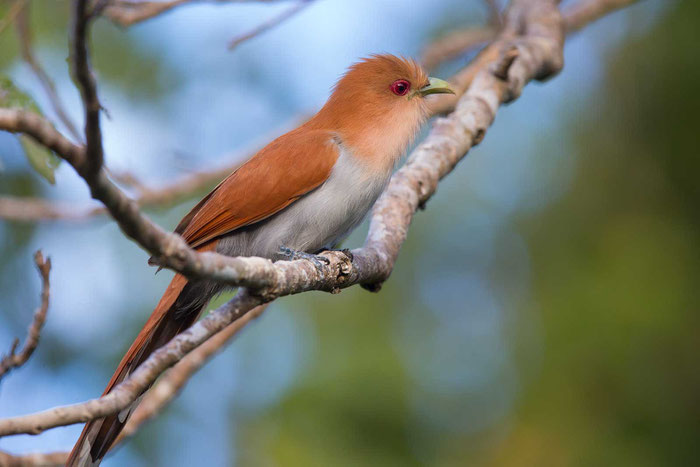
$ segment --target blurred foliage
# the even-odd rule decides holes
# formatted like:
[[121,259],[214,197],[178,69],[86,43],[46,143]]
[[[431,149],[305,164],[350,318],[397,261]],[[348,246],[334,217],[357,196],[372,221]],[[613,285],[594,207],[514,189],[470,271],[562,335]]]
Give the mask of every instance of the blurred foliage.
[[[700,2],[678,1],[660,22],[613,52],[604,64],[602,86],[582,107],[561,112],[570,121],[565,135],[541,131],[541,172],[555,175],[561,140],[574,141],[576,165],[569,189],[553,203],[498,226],[489,204],[476,200],[464,180],[462,166],[442,183],[438,194],[417,217],[392,276],[379,295],[352,288],[338,297],[314,292],[284,300],[243,333],[232,348],[194,378],[178,402],[107,462],[119,466],[138,459],[150,465],[186,464],[184,453],[225,449],[234,444],[237,465],[322,466],[401,466],[696,465],[700,460],[700,367],[700,316],[697,278],[700,271],[700,231],[697,140],[700,63],[691,48],[697,33]],[[101,220],[77,227],[49,224],[0,223],[0,311],[9,335],[22,335],[36,291],[25,285],[36,280],[29,253],[37,237],[79,258],[72,265],[107,277],[129,294],[114,292],[99,303],[100,281],[86,282],[83,301],[61,297],[72,280],[67,264],[56,261],[54,307],[41,346],[27,371],[56,372],[48,381],[61,398],[95,396],[152,306],[154,283],[165,280],[139,270],[146,258],[109,223]],[[95,22],[92,43],[101,93],[157,106],[159,98],[175,95],[181,80],[158,44],[138,26],[122,31],[104,19]],[[308,360],[272,402],[249,404],[250,394],[270,389],[238,367],[229,369],[239,387],[220,387],[233,356],[254,365],[262,360],[248,345],[254,340],[274,351],[296,351]],[[68,1],[35,1],[31,12],[37,55],[67,57]],[[295,106],[292,94],[258,64],[271,56],[252,53],[243,61],[221,63],[224,76],[261,79],[277,110]],[[21,196],[51,196],[40,179],[17,165],[0,174],[0,193]],[[312,351],[306,353],[277,343],[268,333],[288,309],[308,332],[302,333]],[[20,67],[15,33],[9,28],[0,35],[0,70]],[[228,411],[230,422],[223,445],[213,430],[195,434],[192,427],[211,429],[204,405],[216,412]],[[83,328],[68,340],[62,333],[80,319],[103,332],[90,334]],[[186,205],[155,218],[162,225],[174,225]],[[463,24],[462,4],[446,22]],[[73,245],[90,236],[100,245]],[[360,232],[347,244],[354,247],[362,242]],[[2,397],[14,396],[11,379]],[[13,451],[17,437],[0,445]],[[279,368],[255,368],[254,372],[281,372]],[[59,309],[62,301],[80,310]],[[32,438],[34,451],[44,438]],[[10,2],[0,2],[0,17]],[[222,89],[214,88],[204,94],[214,96]],[[14,149],[2,139],[2,150]],[[114,320],[106,332],[105,318]],[[54,76],[67,70],[48,70]]]
[[[24,150],[25,155],[33,168],[51,184],[55,184],[55,178],[54,173],[59,164],[60,160],[53,152],[38,144],[30,138],[24,135],[20,135],[19,139]],[[0,107],[11,108],[19,108],[32,111],[41,114],[40,110],[32,98],[22,91],[7,77],[0,73]]]
[[677,2],[672,12],[648,34],[632,40],[608,59],[605,87],[591,104],[588,116],[583,122],[573,122],[571,131],[578,142],[578,166],[573,183],[565,198],[525,223],[534,262],[535,296],[545,329],[545,351],[542,369],[526,392],[511,433],[494,465],[695,465],[700,459],[700,365],[700,291],[697,280],[700,269],[700,191],[696,176],[700,171],[697,143],[699,97],[695,89],[700,79],[700,61],[687,47],[697,35],[700,2]]
[[[696,362],[700,351],[700,209],[699,159],[697,153],[700,64],[696,53],[678,44],[693,44],[700,12],[699,2],[678,2],[671,13],[644,36],[632,40],[609,56],[604,84],[582,117],[577,111],[569,130],[578,147],[577,166],[570,190],[559,200],[538,213],[514,222],[526,237],[532,259],[534,290],[527,301],[520,303],[513,338],[519,342],[517,358],[522,386],[513,416],[475,434],[445,427],[438,439],[418,435],[425,420],[410,417],[405,372],[388,341],[402,307],[401,277],[394,276],[378,298],[357,294],[317,306],[311,313],[318,328],[317,356],[307,369],[307,377],[265,416],[250,421],[238,438],[242,465],[496,465],[500,466],[623,465],[696,465],[700,460],[700,365]],[[523,334],[533,321],[542,324],[543,349],[531,343]],[[437,409],[440,400],[427,401],[426,413]],[[507,275],[507,263],[493,268]],[[469,404],[469,394],[465,391],[461,404]]]

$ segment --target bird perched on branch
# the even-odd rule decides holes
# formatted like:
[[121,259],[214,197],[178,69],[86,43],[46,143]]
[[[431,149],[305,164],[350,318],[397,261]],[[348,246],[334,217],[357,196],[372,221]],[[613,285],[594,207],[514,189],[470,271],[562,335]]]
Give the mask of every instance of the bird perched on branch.
[[[191,210],[174,230],[198,251],[212,251],[231,256],[259,256],[276,260],[306,258],[318,264],[326,259],[315,254],[335,246],[361,222],[388,182],[394,168],[427,117],[426,95],[452,92],[445,81],[429,77],[415,61],[389,55],[374,55],[353,65],[338,82],[324,107],[305,124],[273,141],[229,176]],[[190,281],[178,273],[171,282],[151,316],[123,358],[106,389],[105,394],[121,382],[152,353],[195,322],[212,297],[224,287],[212,281]],[[97,465],[116,439],[139,401],[119,413],[87,423],[68,460],[70,466]]]

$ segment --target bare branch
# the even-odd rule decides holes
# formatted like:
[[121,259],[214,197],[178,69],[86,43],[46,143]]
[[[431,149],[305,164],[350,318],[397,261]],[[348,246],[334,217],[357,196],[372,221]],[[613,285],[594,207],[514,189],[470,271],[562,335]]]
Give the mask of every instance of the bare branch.
[[614,11],[626,7],[640,0],[581,0],[565,11],[565,26],[568,33],[575,32],[592,22]]
[[[498,57],[493,61],[483,63],[469,90],[460,100],[453,114],[436,121],[428,137],[415,149],[404,167],[397,172],[374,208],[368,236],[363,248],[353,251],[354,258],[351,263],[341,252],[325,252],[331,264],[318,269],[306,260],[272,263],[264,261],[241,277],[258,286],[253,290],[242,289],[238,295],[155,352],[124,381],[104,396],[82,403],[0,421],[0,435],[41,432],[51,427],[87,421],[120,411],[136,399],[163,371],[176,363],[192,350],[253,308],[281,296],[311,290],[335,290],[359,283],[379,284],[389,276],[414,213],[435,191],[440,179],[449,173],[475,143],[480,142],[491,123],[500,104],[518,96],[523,87],[532,79],[543,79],[556,73],[561,66],[563,39],[561,18],[554,0],[514,0],[507,14],[507,22],[525,25],[523,34],[511,39],[513,27],[506,27],[507,34],[499,42],[499,49],[509,50],[516,46],[520,53],[516,59]],[[496,77],[492,72],[505,59],[512,61],[506,82]]]
[[85,208],[69,202],[48,201],[40,198],[0,196],[0,218],[23,222],[28,222],[40,220],[62,220],[75,221],[84,220],[94,215],[105,212],[104,208],[100,206],[92,208]]
[[38,345],[40,337],[41,330],[45,321],[49,305],[50,289],[49,275],[51,267],[51,263],[50,258],[44,259],[40,250],[35,253],[34,259],[42,280],[41,304],[35,311],[30,325],[27,334],[23,348],[19,353],[15,353],[19,344],[19,340],[15,339],[8,354],[0,360],[0,379],[10,371],[21,366],[27,362]]
[[88,180],[96,178],[102,169],[103,159],[103,151],[100,118],[101,105],[98,98],[95,79],[89,65],[89,53],[87,43],[87,39],[92,18],[88,11],[89,0],[75,0],[73,4],[72,19],[71,52],[71,71],[74,79],[80,91],[85,114],[85,118],[86,164],[81,175]]
[[255,37],[271,29],[300,12],[311,4],[314,0],[300,0],[299,2],[283,12],[267,21],[262,23],[251,30],[236,37],[229,42],[228,49],[232,50],[242,43]]
[[[210,277],[245,286],[238,295],[156,351],[124,381],[104,396],[81,403],[0,421],[0,436],[23,433],[39,433],[52,427],[87,421],[123,410],[154,382],[158,375],[255,307],[281,296],[312,290],[335,291],[358,283],[377,284],[389,277],[415,211],[435,192],[440,179],[449,174],[470,149],[482,140],[501,104],[517,98],[525,85],[533,79],[543,80],[557,73],[562,65],[563,27],[556,0],[514,0],[506,14],[506,25],[498,40],[469,67],[471,78],[469,89],[459,100],[453,113],[436,121],[427,138],[413,151],[404,167],[397,171],[386,190],[375,205],[368,235],[363,248],[353,251],[353,261],[340,252],[324,252],[331,264],[318,269],[307,260],[271,262],[257,258],[226,258],[205,253],[182,259],[186,266],[201,270],[204,263],[221,267]],[[0,129],[22,121],[25,125],[9,126],[36,138],[51,137],[44,142],[63,147],[61,139],[46,131],[46,122],[39,117],[0,109]],[[130,226],[131,222],[153,227],[138,212],[120,211],[109,196],[102,196],[125,230],[144,226]],[[198,269],[189,263],[189,259],[200,261]],[[171,252],[180,253],[178,244],[173,243]],[[102,193],[91,185],[93,192]]]
[[58,132],[49,122],[39,115],[20,109],[0,109],[0,129],[16,133],[23,133],[33,138],[39,143],[52,150],[74,167],[89,185],[93,198],[101,200],[127,236],[135,240],[155,257],[158,263],[166,267],[172,268],[190,277],[205,277],[224,282],[234,286],[251,286],[264,287],[272,283],[276,273],[271,261],[260,258],[233,258],[211,253],[198,253],[190,248],[179,235],[166,232],[143,215],[139,210],[136,202],[130,199],[110,181],[103,170],[98,171],[96,176],[90,177],[86,170],[86,152],[83,147],[75,145]]
[[442,63],[456,58],[461,55],[494,39],[498,33],[497,29],[491,26],[475,27],[456,30],[433,42],[423,49],[420,60],[426,69],[430,70]]
[[10,467],[59,466],[65,465],[69,454],[68,452],[35,453],[20,455],[13,455],[3,451],[0,451],[0,465]]
[[19,40],[20,48],[20,52],[23,59],[31,69],[41,84],[48,98],[55,113],[73,138],[77,141],[82,141],[82,137],[77,128],[66,112],[60,98],[57,93],[53,80],[49,76],[37,60],[33,52],[31,32],[29,22],[29,9],[32,2],[27,2],[25,8],[22,9],[18,15],[15,22]]
[[[228,159],[232,161],[216,168],[184,174],[159,187],[153,188],[146,185],[130,173],[117,173],[110,171],[109,176],[120,183],[135,188],[139,195],[133,200],[140,208],[160,208],[167,207],[198,193],[211,188],[237,169],[243,161],[247,160],[259,150],[259,146],[255,144],[240,155],[228,154],[217,158],[224,160]],[[47,200],[41,198],[0,196],[0,218],[13,221],[26,222],[57,220],[78,222],[109,213],[103,205],[83,203],[82,204]],[[308,120],[308,116],[296,117],[286,124],[270,132],[269,137],[260,139],[268,140]]]
[[500,27],[502,24],[502,18],[499,6],[497,0],[483,0],[489,13],[488,22],[490,25],[496,28]]
[[115,445],[132,436],[146,422],[157,416],[179,393],[193,375],[212,358],[226,347],[244,326],[261,315],[268,305],[262,305],[253,309],[196,348],[160,377],[156,385],[147,392],[115,442]]
[[[16,221],[27,222],[52,220],[71,221],[84,221],[96,216],[108,214],[107,210],[104,206],[98,205],[90,206],[67,202],[45,200],[41,198],[0,196],[0,218]],[[165,207],[173,204],[200,191],[211,187],[220,181],[240,166],[240,162],[235,162],[210,171],[204,171],[187,174],[173,180],[160,188],[152,189],[142,185],[138,190],[141,194],[133,201],[140,207]]]
[[0,20],[0,34],[11,24],[15,21],[15,19],[20,13],[24,9],[25,3],[29,0],[16,0],[9,9],[5,17]]
[[443,62],[452,60],[484,44],[493,40],[497,35],[502,25],[502,18],[498,4],[495,0],[483,0],[489,12],[488,25],[477,27],[470,27],[453,31],[433,42],[424,48],[421,54],[421,62],[425,68],[429,70],[434,68]]
[[[452,95],[439,95],[434,98],[430,107],[432,114],[437,115],[445,114],[453,110],[459,98],[468,88],[477,72],[485,62],[492,60],[501,52],[492,44],[483,49],[471,63],[450,79],[450,83],[456,94]],[[583,27],[617,9],[623,8],[640,0],[581,0],[563,13],[565,30],[567,34],[575,33]],[[423,54],[424,60],[434,67],[445,61],[453,59],[465,52],[477,47],[479,43],[470,39],[481,34],[487,34],[486,29],[472,36],[472,32],[481,28],[468,28],[454,31],[424,49]],[[490,31],[495,36],[495,30]]]
[[[114,22],[123,27],[128,27],[137,23],[150,19],[167,12],[179,6],[188,4],[202,3],[207,0],[185,0],[151,1],[114,0],[104,10],[103,15],[107,17]],[[212,3],[243,3],[250,2],[271,3],[278,0],[208,0]]]
[[127,27],[139,22],[147,20],[166,12],[180,5],[191,2],[189,0],[173,0],[164,2],[150,1],[142,1],[138,2],[132,1],[115,1],[105,8],[103,15],[109,17],[109,19],[123,27]]
[[[165,232],[139,212],[137,204],[120,191],[106,176],[102,170],[93,180],[86,171],[84,149],[68,141],[40,117],[23,111],[6,109],[0,109],[0,128],[16,132],[23,132],[55,151],[70,163],[88,182],[93,197],[103,202],[110,213],[117,221],[124,232],[146,249],[154,256],[159,264],[182,273],[189,277],[205,277],[224,282],[233,286],[270,287],[277,272],[270,262],[256,258],[230,258],[212,253],[199,254],[190,249],[179,236]],[[483,66],[500,56],[502,44],[496,43],[484,49],[470,65],[453,77],[451,81],[458,94],[463,93]],[[435,99],[434,112],[446,112],[454,108],[456,98],[448,97]],[[503,33],[503,37],[514,37],[519,27],[515,25]]]

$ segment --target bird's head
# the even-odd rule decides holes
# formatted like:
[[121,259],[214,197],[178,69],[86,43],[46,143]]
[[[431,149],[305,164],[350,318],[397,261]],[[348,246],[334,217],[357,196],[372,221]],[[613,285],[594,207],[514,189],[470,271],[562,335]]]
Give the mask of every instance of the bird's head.
[[414,107],[424,106],[424,98],[429,95],[439,93],[453,93],[446,81],[429,77],[418,63],[413,60],[386,54],[375,54],[352,65],[346,73],[335,86],[334,93],[344,98],[355,100],[360,100],[366,104],[376,106],[385,111],[405,110]]
[[392,166],[401,155],[427,117],[427,109],[426,98],[432,94],[453,93],[446,81],[429,77],[416,61],[385,54],[371,56],[353,64],[337,83],[330,98],[316,119],[321,125],[338,132],[342,139],[361,157],[372,157],[390,162]]

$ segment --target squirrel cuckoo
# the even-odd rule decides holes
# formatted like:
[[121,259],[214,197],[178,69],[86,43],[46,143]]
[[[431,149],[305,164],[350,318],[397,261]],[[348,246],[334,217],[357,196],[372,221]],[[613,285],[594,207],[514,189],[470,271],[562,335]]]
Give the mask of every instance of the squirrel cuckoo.
[[[438,93],[453,93],[445,81],[429,77],[415,61],[389,55],[374,55],[353,65],[337,83],[328,101],[316,115],[300,127],[274,140],[224,180],[189,212],[174,230],[198,251],[212,251],[231,256],[258,256],[274,259],[307,257],[318,262],[317,252],[334,247],[361,222],[386,185],[398,161],[428,116],[425,96]],[[105,394],[121,382],[154,351],[195,322],[212,297],[222,290],[222,286],[209,280],[191,281],[177,273],[150,317],[123,358],[105,390]],[[108,451],[138,403],[137,401],[120,413],[87,423],[68,460],[70,466],[97,465]]]

